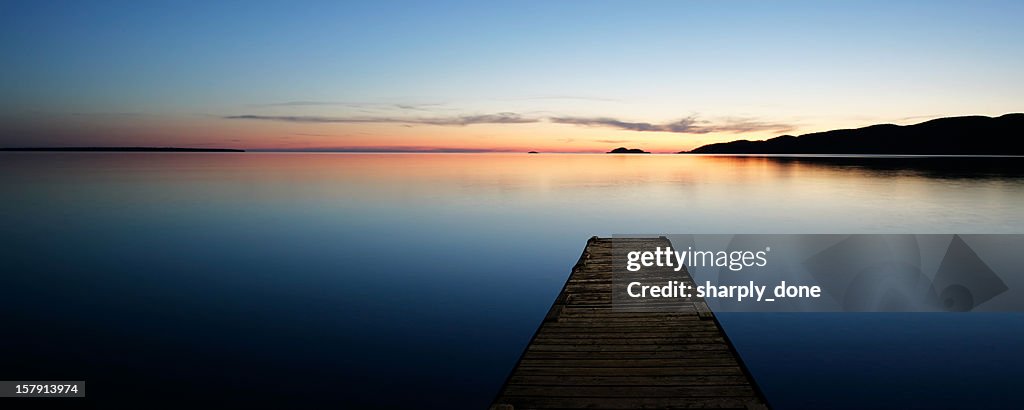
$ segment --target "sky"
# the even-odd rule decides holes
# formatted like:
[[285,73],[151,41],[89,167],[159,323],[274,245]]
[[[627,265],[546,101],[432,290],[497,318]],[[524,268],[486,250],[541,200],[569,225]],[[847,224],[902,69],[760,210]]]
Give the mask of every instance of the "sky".
[[394,151],[490,151],[599,152],[623,145],[667,153],[734,139],[758,139],[882,123],[911,124],[942,116],[1003,114],[1024,111],[1024,1],[858,1],[840,2],[676,1],[356,2],[169,1],[48,2],[0,0],[0,147],[51,146],[162,146],[302,150]]

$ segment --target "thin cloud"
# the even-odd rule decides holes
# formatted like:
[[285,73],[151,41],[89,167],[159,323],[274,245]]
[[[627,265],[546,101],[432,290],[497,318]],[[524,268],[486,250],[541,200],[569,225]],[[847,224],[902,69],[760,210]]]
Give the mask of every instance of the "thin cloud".
[[794,126],[787,124],[765,122],[747,118],[727,118],[717,122],[699,119],[695,116],[689,116],[673,122],[659,124],[644,122],[630,122],[608,117],[553,117],[549,119],[552,123],[567,124],[592,127],[604,127],[643,132],[663,132],[693,134],[704,134],[716,132],[727,133],[736,133],[760,131],[783,132],[793,130]]
[[516,113],[504,112],[495,114],[471,115],[448,117],[421,118],[383,117],[337,117],[315,116],[288,116],[266,115],[244,115],[226,116],[221,118],[236,120],[256,120],[303,123],[385,123],[410,125],[415,124],[445,126],[462,126],[476,124],[512,124],[535,123],[541,120],[534,118],[524,117]]
[[774,132],[788,132],[796,129],[796,125],[784,123],[767,122],[749,118],[725,118],[719,124],[714,126],[716,132],[730,132],[734,133],[753,132],[765,131]]
[[156,116],[155,114],[140,112],[73,112],[68,115],[80,117],[137,117]]
[[424,103],[414,104],[404,103],[402,104],[393,104],[393,107],[405,110],[414,110],[425,111],[434,110],[435,108],[444,106],[446,104],[438,103]]
[[273,103],[255,104],[248,105],[251,107],[305,107],[328,106],[340,106],[356,108],[383,109],[418,110],[427,110],[436,107],[443,106],[443,104],[437,103],[380,103],[360,102],[328,101],[298,100],[300,101],[290,101]]
[[292,135],[303,136],[324,137],[332,137],[336,135],[327,134],[309,133],[308,133],[292,133]]
[[547,96],[536,96],[513,99],[508,99],[505,101],[529,101],[552,100],[570,100],[583,101],[606,102],[621,102],[621,100],[610,98],[606,98],[587,96],[557,95],[551,95]]
[[933,114],[931,115],[919,115],[903,117],[898,119],[900,121],[918,120],[923,119],[932,119],[937,118],[942,116],[937,114]]
[[640,132],[661,132],[689,134],[766,132],[782,133],[795,129],[795,125],[762,121],[753,118],[735,117],[727,117],[712,121],[701,119],[695,115],[686,117],[668,123],[631,122],[610,117],[528,116],[512,112],[501,112],[493,114],[465,115],[433,117],[389,116],[323,116],[301,115],[266,115],[250,114],[226,116],[220,118],[235,120],[248,120],[302,123],[362,123],[395,124],[405,126],[425,125],[446,126],[463,126],[477,124],[521,124],[545,122],[591,127],[601,127]]
[[554,117],[549,120],[554,123],[596,127],[608,127],[634,131],[664,131],[661,126],[649,123],[641,122],[628,122],[606,117]]
[[329,106],[348,105],[351,103],[328,101],[289,101],[285,102],[272,103],[258,104],[254,104],[251,106],[268,107],[289,107],[294,106],[298,107],[307,106]]

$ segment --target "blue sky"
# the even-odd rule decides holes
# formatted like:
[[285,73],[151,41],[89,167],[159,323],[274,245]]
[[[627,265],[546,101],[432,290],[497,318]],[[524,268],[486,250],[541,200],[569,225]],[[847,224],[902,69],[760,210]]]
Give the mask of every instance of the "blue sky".
[[[938,116],[1018,112],[1024,99],[1024,45],[1024,2],[582,2],[249,2],[3,2],[0,6],[0,43],[5,55],[0,82],[0,145],[212,145],[258,147],[476,147],[501,150],[535,146],[568,151],[604,148],[612,140],[665,149],[684,149],[699,143],[892,122],[907,123]],[[697,127],[670,127],[682,121]],[[621,123],[656,125],[646,129]],[[507,121],[509,114],[529,121]]]

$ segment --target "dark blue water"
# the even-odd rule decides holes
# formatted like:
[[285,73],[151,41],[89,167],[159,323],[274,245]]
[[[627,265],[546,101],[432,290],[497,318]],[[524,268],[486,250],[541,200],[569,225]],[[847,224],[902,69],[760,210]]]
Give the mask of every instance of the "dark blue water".
[[[322,408],[485,408],[499,389],[590,236],[640,232],[692,233],[807,232],[1024,232],[1024,183],[1017,173],[996,173],[980,178],[844,164],[821,164],[749,158],[463,155],[223,154],[79,154],[3,154],[0,158],[0,232],[0,308],[4,324],[0,347],[0,380],[87,380],[89,398],[75,403],[111,408],[204,406]],[[938,315],[733,315],[721,319],[772,404],[779,408],[834,407],[958,407],[981,400],[987,406],[1022,406],[1010,387],[1022,381],[1021,316],[993,314]]]
[[718,316],[773,408],[791,409],[831,408],[952,409],[1019,409],[1023,405],[1018,388],[1024,380],[1024,313],[723,313]]

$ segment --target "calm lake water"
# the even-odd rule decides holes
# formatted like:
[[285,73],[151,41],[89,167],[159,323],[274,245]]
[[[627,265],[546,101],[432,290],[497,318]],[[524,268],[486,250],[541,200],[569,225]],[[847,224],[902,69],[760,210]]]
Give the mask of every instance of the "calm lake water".
[[[158,397],[157,404],[190,403],[231,407],[288,403],[295,408],[486,408],[546,312],[590,235],[645,233],[1024,233],[1024,168],[1018,159],[830,158],[482,154],[102,153],[1,153],[0,158],[0,311],[4,317],[0,349],[0,380],[88,380],[89,404],[138,407],[139,397]],[[778,408],[835,407],[1023,407],[1018,390],[1024,376],[1024,314],[722,314],[721,321],[771,403]]]

